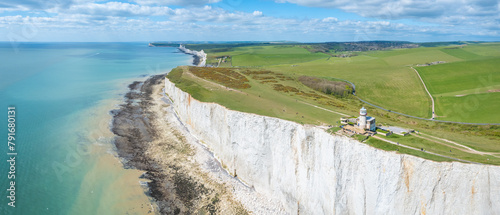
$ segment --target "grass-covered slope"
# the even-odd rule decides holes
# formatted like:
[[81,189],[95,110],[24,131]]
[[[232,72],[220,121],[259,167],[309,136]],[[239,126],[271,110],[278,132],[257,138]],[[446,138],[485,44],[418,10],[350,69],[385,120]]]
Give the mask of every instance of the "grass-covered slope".
[[[438,119],[461,122],[490,123],[500,123],[500,113],[497,113],[500,108],[500,46],[484,45],[479,45],[471,48],[467,47],[454,49],[443,49],[448,53],[462,58],[462,61],[448,63],[422,67],[416,67],[426,84],[430,92],[436,101],[436,112]],[[488,50],[497,47],[498,53],[492,53]]]
[[[377,124],[393,125],[414,129],[433,136],[450,140],[479,151],[497,154],[489,155],[475,154],[443,140],[413,137],[388,137],[389,141],[396,141],[406,145],[451,157],[482,163],[500,164],[500,126],[492,125],[464,125],[434,122],[406,117],[372,107],[362,103],[353,96],[328,95],[313,86],[308,87],[299,81],[300,77],[306,76],[335,81],[347,80],[356,85],[356,93],[360,98],[391,110],[421,117],[430,118],[431,111],[430,100],[412,66],[418,69],[436,101],[436,113],[443,119],[453,121],[478,122],[499,122],[497,112],[500,92],[487,92],[498,83],[499,44],[472,44],[456,47],[452,46],[404,49],[381,51],[355,52],[355,56],[344,58],[320,55],[315,55],[301,45],[285,45],[239,46],[208,53],[213,62],[226,60],[216,68],[178,67],[167,76],[176,86],[189,93],[196,99],[207,102],[215,102],[234,110],[280,118],[304,124],[329,125],[336,125],[339,117],[347,115],[356,116],[360,106],[368,107],[369,115],[377,118]],[[477,111],[464,110],[461,114],[444,115],[442,111],[455,108],[464,102]],[[456,93],[473,93],[473,99],[489,102],[476,107],[467,96],[457,97]],[[444,159],[419,152],[406,152],[406,148],[399,152],[411,154],[439,161]],[[489,83],[481,87],[476,86],[479,76],[493,77]],[[427,64],[442,60],[446,63],[417,68],[417,64]],[[367,143],[380,148],[377,140],[369,139]],[[309,55],[309,59],[296,60],[300,55]],[[235,59],[237,64],[249,66],[235,66]],[[391,150],[399,148],[392,146]]]
[[[325,94],[319,91],[315,91],[304,85],[299,81],[297,76],[280,73],[264,69],[232,68],[201,68],[184,66],[173,69],[167,76],[178,87],[200,101],[217,103],[234,110],[279,118],[305,124],[328,125],[336,125],[340,117],[348,115],[356,116],[358,108],[363,105],[353,98],[343,98]],[[377,117],[377,123],[397,125],[414,129],[443,138],[447,138],[478,150],[488,152],[498,152],[500,147],[497,143],[500,134],[494,134],[496,128],[492,131],[486,127],[460,126],[453,126],[426,121],[415,120],[388,113],[368,107],[369,115]],[[428,151],[456,158],[485,163],[500,164],[500,158],[488,155],[480,155],[459,150],[453,145],[444,141],[425,139],[411,136],[407,137],[392,136],[387,139],[417,148],[423,148]],[[399,153],[405,153],[439,161],[445,161],[450,160],[416,151],[401,148]],[[380,143],[370,138],[367,143],[373,146],[384,149],[388,147],[394,150],[401,147],[389,146],[385,143]],[[231,77],[238,77],[241,81],[236,84],[231,81]],[[464,129],[455,133],[455,129]],[[485,132],[483,138],[479,132]]]
[[[280,118],[300,123],[315,124],[333,124],[338,120],[341,115],[313,107],[307,103],[316,103],[326,108],[332,109],[337,108],[339,113],[353,113],[356,111],[345,111],[345,104],[341,101],[314,91],[299,82],[290,76],[259,69],[232,69],[231,71],[235,72],[245,77],[248,81],[243,83],[252,86],[243,88],[235,87],[221,78],[206,79],[193,73],[194,67],[188,67],[184,66],[173,69],[167,77],[181,89],[190,94],[196,99],[206,102],[215,102],[234,110]],[[218,68],[204,68],[208,70],[218,71]]]
[[[322,53],[312,53],[305,49],[297,46],[285,45],[281,45],[277,46],[253,46],[237,47],[230,49],[232,51],[224,52],[226,51],[213,53],[213,55],[220,56],[231,56],[232,66],[245,67],[267,66],[271,65],[286,64],[290,64],[310,61],[318,59],[331,57],[329,55]],[[212,62],[216,62],[212,59],[208,59]]]

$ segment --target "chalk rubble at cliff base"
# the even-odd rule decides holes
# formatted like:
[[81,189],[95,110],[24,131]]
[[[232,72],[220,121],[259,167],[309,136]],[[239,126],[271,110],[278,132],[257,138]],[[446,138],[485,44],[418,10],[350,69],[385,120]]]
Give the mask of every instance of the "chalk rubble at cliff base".
[[112,131],[116,134],[115,144],[117,152],[126,168],[134,168],[145,171],[142,177],[148,179],[148,195],[155,200],[155,206],[151,206],[151,212],[156,211],[162,214],[247,214],[247,210],[260,214],[284,214],[279,202],[273,202],[246,186],[237,179],[228,174],[210,152],[195,138],[190,134],[178,119],[169,101],[160,94],[163,84],[163,75],[157,75],[150,78],[144,82],[135,82],[129,86],[130,90],[125,97],[125,101],[118,110],[113,110]]

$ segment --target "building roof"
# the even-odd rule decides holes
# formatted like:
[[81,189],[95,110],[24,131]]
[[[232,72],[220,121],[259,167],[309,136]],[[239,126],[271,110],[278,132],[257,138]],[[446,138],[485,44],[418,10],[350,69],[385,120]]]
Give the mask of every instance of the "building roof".
[[366,116],[367,115],[367,111],[363,106],[360,110],[360,112],[359,112],[361,116]]
[[397,133],[401,133],[405,132],[408,133],[409,131],[408,129],[400,128],[402,127],[390,126],[381,126],[380,128],[384,130],[393,131],[391,132]]

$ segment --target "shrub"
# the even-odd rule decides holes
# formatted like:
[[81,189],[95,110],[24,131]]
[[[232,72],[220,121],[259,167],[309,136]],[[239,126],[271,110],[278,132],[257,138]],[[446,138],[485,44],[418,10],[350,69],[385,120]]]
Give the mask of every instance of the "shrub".
[[298,89],[290,86],[285,86],[281,84],[274,84],[273,86],[274,90],[284,92],[293,92],[298,93],[299,91]]
[[246,75],[258,75],[269,74],[273,74],[273,72],[265,70],[255,71],[248,70],[241,72]]
[[347,83],[340,81],[331,81],[320,78],[307,76],[301,76],[300,78],[299,76],[299,81],[305,85],[315,90],[320,91],[326,94],[333,95],[339,97],[346,97],[351,94],[352,94],[353,91],[351,86]]
[[199,77],[202,78],[211,80],[221,84],[227,87],[240,89],[244,89],[252,87],[248,84],[249,80],[246,77],[237,72],[233,71],[232,69],[226,68],[201,67],[189,67],[190,72]]

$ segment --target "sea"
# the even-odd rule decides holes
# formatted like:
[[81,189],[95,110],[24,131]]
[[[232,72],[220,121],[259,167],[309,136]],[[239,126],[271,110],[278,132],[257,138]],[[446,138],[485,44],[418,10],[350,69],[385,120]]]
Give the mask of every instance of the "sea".
[[140,179],[142,172],[137,170],[124,168],[114,149],[113,142],[114,137],[110,129],[112,117],[110,111],[117,108],[123,101],[129,85],[134,81],[142,81],[155,74],[162,74],[179,65],[188,65],[192,63],[192,57],[182,53],[172,47],[148,47],[148,43],[35,43],[1,42],[0,48],[0,215],[14,214],[25,215],[50,214],[92,215],[99,214],[154,214],[156,209],[146,194],[145,179]]

